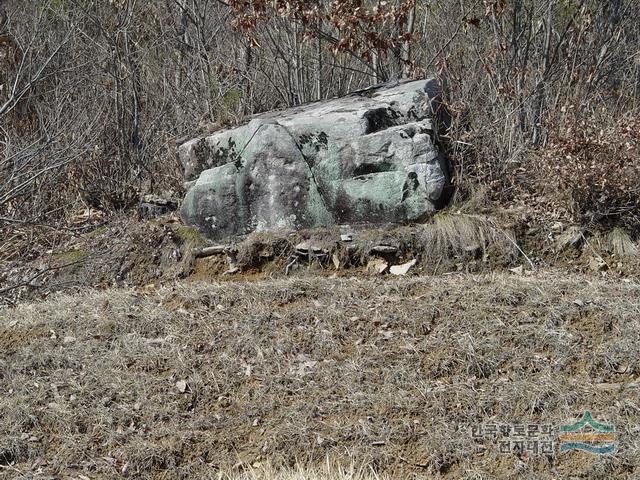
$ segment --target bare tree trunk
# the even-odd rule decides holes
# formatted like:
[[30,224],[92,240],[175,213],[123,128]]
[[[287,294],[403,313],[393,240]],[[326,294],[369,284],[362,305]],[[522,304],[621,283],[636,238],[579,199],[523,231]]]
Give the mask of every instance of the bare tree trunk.
[[[402,78],[407,78],[410,76],[411,64],[411,49],[412,43],[409,37],[403,44],[401,60],[402,58]],[[415,26],[416,12],[417,5],[415,3],[409,14],[406,32],[408,36],[413,35]]]
[[373,53],[372,57],[373,75],[373,83],[378,85],[379,81],[379,54],[377,50],[376,49]]
[[[188,16],[186,0],[175,0],[178,7],[178,13],[180,20],[180,26],[178,32],[178,37],[179,41],[178,48],[178,61],[175,69],[174,80],[175,83],[174,88],[176,92],[182,92],[185,81],[185,67],[186,53],[189,45],[188,24]],[[181,123],[184,116],[184,112],[180,103],[176,104],[176,116],[179,123]]]
[[[318,35],[316,42],[317,69],[316,74],[316,99],[320,101],[323,97],[322,86],[322,70],[323,66],[322,55],[322,40],[320,35]],[[317,26],[317,30],[320,31],[321,29],[320,21],[318,21]]]
[[252,68],[253,56],[252,46],[249,42],[245,48],[245,80],[244,95],[245,99],[243,107],[243,115],[249,115],[252,109],[252,99],[251,80],[250,73]]
[[543,65],[542,72],[538,79],[536,87],[536,97],[534,109],[534,126],[532,143],[537,146],[543,139],[541,139],[543,116],[546,106],[546,84],[551,64],[551,43],[553,30],[554,8],[554,0],[549,0],[547,14],[545,38],[543,50]]

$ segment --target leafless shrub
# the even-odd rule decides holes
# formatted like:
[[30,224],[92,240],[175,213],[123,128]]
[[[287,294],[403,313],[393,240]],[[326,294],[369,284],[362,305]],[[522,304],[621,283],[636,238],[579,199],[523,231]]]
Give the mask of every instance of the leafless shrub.
[[[638,2],[627,0],[600,2],[543,0],[503,2],[466,2],[434,1],[362,2],[357,12],[350,1],[253,2],[253,11],[241,10],[242,2],[209,2],[201,0],[177,0],[173,2],[76,2],[69,0],[4,0],[0,6],[0,218],[62,225],[76,208],[89,205],[107,210],[127,209],[142,192],[165,191],[180,193],[181,177],[173,149],[180,139],[243,119],[248,114],[335,96],[379,82],[435,73],[445,86],[447,105],[453,115],[452,128],[441,138],[455,164],[457,188],[462,198],[482,184],[488,187],[491,198],[506,201],[535,188],[533,156],[559,145],[581,145],[579,121],[636,115],[640,66],[637,57],[638,30]],[[611,219],[636,206],[623,202],[602,213]],[[570,135],[565,126],[575,126]]]
[[[640,168],[638,158],[640,152],[640,123],[635,119],[630,120],[624,119],[607,126],[591,125],[586,122],[581,122],[579,130],[571,130],[561,137],[552,141],[547,149],[540,165],[542,175],[540,181],[541,185],[546,184],[559,195],[565,195],[570,201],[566,204],[576,221],[589,225],[612,226],[618,225],[625,226],[635,233],[640,227]],[[562,197],[555,196],[556,201],[562,201]]]

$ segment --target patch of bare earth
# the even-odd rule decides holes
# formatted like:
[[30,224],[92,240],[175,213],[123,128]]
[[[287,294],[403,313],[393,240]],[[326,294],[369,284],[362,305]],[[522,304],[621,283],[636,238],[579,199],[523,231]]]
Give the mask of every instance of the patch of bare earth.
[[[333,278],[305,277],[255,282],[179,283],[152,290],[119,289],[53,296],[46,301],[0,310],[0,472],[2,478],[142,478],[146,479],[211,478],[405,478],[637,478],[640,474],[640,406],[638,390],[640,369],[640,285],[631,281],[606,280],[551,271],[528,276],[501,274],[400,278]],[[580,418],[589,409],[596,419],[616,426],[617,451],[613,455],[599,456],[578,452],[539,454],[524,452],[501,453],[496,439],[474,439],[470,427],[481,424],[568,424]],[[317,469],[296,474],[299,465]],[[331,476],[321,472],[329,461]]]

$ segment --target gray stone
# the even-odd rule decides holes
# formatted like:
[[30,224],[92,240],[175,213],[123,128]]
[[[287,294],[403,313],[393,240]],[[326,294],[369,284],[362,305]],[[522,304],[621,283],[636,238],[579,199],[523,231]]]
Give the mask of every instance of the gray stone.
[[420,80],[366,90],[342,98],[319,102],[279,112],[271,112],[255,116],[245,125],[189,141],[179,147],[179,157],[184,169],[186,182],[192,182],[180,210],[185,223],[195,226],[213,240],[248,234],[253,231],[309,228],[339,224],[378,224],[420,222],[432,215],[442,201],[448,187],[448,166],[435,141],[439,88],[434,80]]
[[395,253],[398,251],[398,247],[390,245],[378,245],[371,248],[370,253],[375,254],[390,254]]
[[147,220],[154,219],[174,211],[178,209],[178,203],[176,200],[147,195],[144,199],[138,206],[138,213],[141,218]]

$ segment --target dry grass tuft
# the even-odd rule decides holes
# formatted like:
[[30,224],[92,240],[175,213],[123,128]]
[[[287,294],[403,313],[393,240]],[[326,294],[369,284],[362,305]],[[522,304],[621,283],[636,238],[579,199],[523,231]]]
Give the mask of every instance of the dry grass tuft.
[[511,259],[515,258],[518,253],[517,247],[512,234],[499,227],[491,218],[478,215],[446,212],[442,212],[435,215],[432,223],[426,224],[421,233],[421,242],[424,247],[424,252],[426,256],[448,258],[459,256],[487,255],[489,251],[501,252],[501,256]]
[[315,466],[305,467],[298,466],[293,468],[274,468],[273,466],[265,467],[262,466],[245,468],[242,473],[234,474],[220,474],[219,480],[386,480],[390,477],[383,475],[379,475],[370,468],[357,467],[353,465],[346,467],[328,462],[324,466],[320,467]]
[[490,196],[490,190],[488,186],[483,184],[476,185],[470,185],[470,192],[467,193],[465,199],[457,189],[455,193],[449,208],[455,210],[460,213],[473,214],[477,214],[489,211],[495,211],[495,205],[492,204]]
[[622,229],[617,227],[610,231],[607,236],[607,240],[614,255],[619,258],[627,258],[636,257],[638,253],[638,248],[627,232]]

